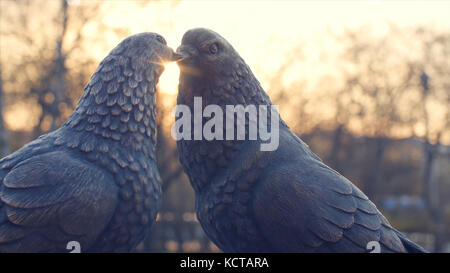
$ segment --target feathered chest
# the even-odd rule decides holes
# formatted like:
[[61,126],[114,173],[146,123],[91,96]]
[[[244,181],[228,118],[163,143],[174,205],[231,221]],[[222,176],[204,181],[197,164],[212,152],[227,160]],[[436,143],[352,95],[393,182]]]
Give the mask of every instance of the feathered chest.
[[[109,171],[115,179],[111,182],[116,184],[119,188],[118,205],[110,223],[100,237],[96,250],[107,251],[130,251],[145,235],[149,228],[151,223],[155,220],[162,192],[161,187],[161,182],[157,168],[154,153],[151,145],[137,151],[128,149],[119,142],[111,139],[99,139],[95,140],[95,136],[91,136],[94,140],[90,140],[80,132],[71,132],[71,138],[59,136],[55,138],[56,145],[64,147],[104,169]],[[73,138],[79,138],[83,139],[78,145],[74,145]],[[92,149],[86,149],[85,143],[92,143]]]
[[253,216],[252,197],[264,174],[263,170],[266,165],[267,161],[256,157],[248,157],[239,155],[241,159],[232,162],[223,170],[217,172],[213,179],[199,191],[196,192],[196,209],[199,220],[206,232],[221,249],[228,252],[257,252],[267,249],[267,243],[257,227],[258,225]]
[[117,150],[111,150],[107,156],[98,154],[100,164],[111,171],[114,175],[115,182],[119,187],[119,202],[111,223],[101,239],[104,243],[105,248],[112,249],[116,251],[127,251],[141,241],[149,230],[151,223],[155,220],[159,208],[160,198],[162,194],[161,183],[155,160],[148,154],[142,153],[126,154],[122,153]]

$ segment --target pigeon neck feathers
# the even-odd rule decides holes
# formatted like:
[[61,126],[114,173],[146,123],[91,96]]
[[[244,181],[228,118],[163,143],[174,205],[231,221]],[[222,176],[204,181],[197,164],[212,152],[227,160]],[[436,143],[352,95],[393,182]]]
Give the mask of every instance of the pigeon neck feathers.
[[199,76],[181,72],[180,77],[178,101],[179,104],[185,104],[189,106],[193,105],[194,97],[202,97],[203,102],[207,104],[216,104],[220,106],[231,105],[271,105],[272,103],[270,99],[265,92],[247,64],[239,56],[238,59],[232,66],[225,66],[216,75],[209,75]]
[[117,142],[121,146],[137,151],[154,151],[156,142],[155,103],[154,95],[158,79],[164,68],[160,63],[150,61],[158,57],[153,53],[153,58],[145,57],[132,46],[128,51],[126,44],[120,44],[103,60],[85,88],[83,95],[74,111],[62,127],[73,132],[79,137],[72,136],[72,143],[66,143],[72,148],[79,146],[84,151],[92,151],[103,141]]
[[[202,97],[203,109],[206,105],[215,104],[220,106],[225,112],[225,105],[243,105],[244,107],[248,105],[272,105],[271,101],[250,69],[244,61],[239,56],[239,61],[235,62],[233,66],[228,69],[222,69],[222,73],[213,77],[203,78],[181,73],[177,103],[187,105],[193,112],[194,104],[194,97]],[[259,147],[256,140],[248,140],[242,141],[237,140],[191,141],[181,140],[178,142],[179,152],[182,164],[188,166],[185,170],[190,175],[193,187],[198,192],[211,187],[210,182],[220,169],[227,168],[228,164],[233,160]],[[234,127],[234,132],[237,132],[237,124],[235,120]],[[202,124],[204,124],[210,119],[204,117]],[[246,125],[245,132],[247,137],[249,128]],[[267,117],[270,118],[270,110]],[[226,119],[224,115],[223,119],[224,123]]]

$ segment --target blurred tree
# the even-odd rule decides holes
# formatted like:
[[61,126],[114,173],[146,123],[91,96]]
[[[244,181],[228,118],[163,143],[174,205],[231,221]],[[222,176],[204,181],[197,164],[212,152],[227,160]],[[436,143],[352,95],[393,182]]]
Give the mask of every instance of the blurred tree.
[[4,100],[3,84],[2,71],[2,66],[0,62],[0,158],[4,157],[10,153],[8,136],[8,132],[5,126],[4,119],[3,120]]
[[42,107],[50,113],[51,121],[50,132],[58,128],[61,122],[59,119],[61,119],[60,106],[64,99],[63,97],[66,89],[67,68],[66,65],[66,55],[63,51],[63,46],[64,38],[67,32],[68,14],[68,2],[65,0],[61,0],[61,5],[60,9],[61,18],[58,18],[60,22],[56,22],[61,26],[60,32],[56,39],[56,56],[54,61],[53,68],[51,71],[52,79],[50,79],[49,90],[50,94],[54,97],[52,101],[48,107]]
[[308,78],[299,77],[287,87],[284,81],[285,76],[291,72],[294,66],[304,61],[306,57],[303,50],[304,45],[301,43],[295,46],[288,52],[280,66],[272,73],[268,77],[268,85],[269,87],[267,91],[270,96],[273,103],[280,106],[279,109],[280,113],[284,120],[288,122],[292,128],[299,132],[308,132],[314,129],[321,119],[317,117],[313,118],[310,115],[308,108],[312,101],[307,89],[308,85]]
[[[359,123],[360,134],[370,138],[366,141],[373,141],[374,149],[373,157],[367,168],[367,174],[364,181],[363,189],[370,198],[376,201],[383,183],[378,183],[382,173],[384,155],[390,142],[389,138],[394,136],[394,130],[402,125],[404,121],[400,111],[401,106],[399,103],[411,84],[412,74],[408,68],[403,62],[402,57],[394,49],[395,42],[389,33],[381,37],[374,37],[369,28],[363,28],[346,32],[340,39],[344,47],[342,58],[342,70],[345,88],[350,95],[349,101],[355,100],[359,106],[357,114],[349,112],[348,123],[352,122]],[[347,107],[352,105],[346,103]],[[340,108],[352,109],[344,107]]]
[[[99,33],[116,30],[106,28],[101,19],[102,14],[101,9],[102,1],[94,1],[87,4],[64,0],[54,1],[25,1],[2,1],[2,9],[10,11],[2,20],[1,36],[5,40],[1,45],[18,50],[14,55],[10,53],[2,57],[1,62],[8,62],[8,76],[7,80],[10,86],[8,94],[13,102],[22,101],[38,105],[41,111],[33,113],[37,116],[33,131],[34,137],[59,127],[71,112],[76,101],[82,92],[83,88],[96,64],[93,54],[86,54],[87,43],[99,43],[102,37],[99,35],[94,38],[86,34],[86,26],[91,26],[94,21]],[[32,16],[44,9],[48,16],[42,17]]]
[[[439,153],[440,144],[444,135],[450,136],[450,112],[449,101],[450,80],[448,76],[450,73],[449,55],[450,35],[427,28],[419,27],[408,31],[421,42],[413,44],[414,48],[418,53],[415,59],[410,60],[410,65],[415,74],[418,95],[419,99],[416,102],[416,109],[418,109],[412,119],[417,125],[413,129],[414,134],[423,140],[423,197],[432,220],[434,227],[435,244],[434,251],[439,252],[443,250],[444,216],[444,209],[448,203],[442,202],[448,198],[440,196],[440,181],[435,178],[434,172],[436,169],[434,166]],[[422,128],[422,132],[416,128]]]

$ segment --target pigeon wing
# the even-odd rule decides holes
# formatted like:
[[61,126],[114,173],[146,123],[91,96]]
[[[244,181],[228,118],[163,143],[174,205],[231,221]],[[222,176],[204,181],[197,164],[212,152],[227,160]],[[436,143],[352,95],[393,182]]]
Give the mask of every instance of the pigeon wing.
[[81,244],[82,250],[90,247],[109,222],[115,210],[117,199],[118,190],[111,175],[97,166],[62,151],[56,151],[35,156],[20,162],[5,175],[0,186],[0,252],[44,252],[67,251],[66,246],[69,241],[76,240]]

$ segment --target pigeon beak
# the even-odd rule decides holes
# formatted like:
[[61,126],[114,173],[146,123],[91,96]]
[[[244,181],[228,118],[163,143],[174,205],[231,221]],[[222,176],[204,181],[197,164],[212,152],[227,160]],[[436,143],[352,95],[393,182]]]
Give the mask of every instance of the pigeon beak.
[[171,61],[176,61],[176,62],[180,61],[185,58],[188,57],[186,54],[175,52],[173,52],[172,56]]
[[182,45],[178,47],[175,54],[178,56],[180,56],[180,59],[177,60],[177,62],[188,58],[194,55],[195,55],[194,49],[191,47],[186,45]]

